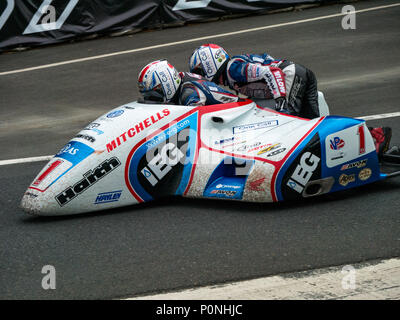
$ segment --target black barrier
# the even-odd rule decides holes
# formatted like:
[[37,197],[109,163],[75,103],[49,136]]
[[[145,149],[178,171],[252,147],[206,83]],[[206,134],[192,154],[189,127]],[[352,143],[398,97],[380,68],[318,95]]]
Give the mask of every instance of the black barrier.
[[333,0],[234,0],[230,1],[222,0],[133,0],[127,1],[110,0],[0,0],[0,52],[18,47],[30,47],[40,45],[56,43],[97,34],[106,34],[146,28],[153,28],[190,21],[201,21],[207,19],[238,14],[267,11],[302,3],[314,3],[327,2]]
[[328,0],[278,0],[268,0],[264,1],[254,0],[233,0],[229,1],[225,0],[210,0],[198,1],[176,0],[165,0],[163,3],[163,18],[165,22],[186,21],[184,22],[199,21],[212,18],[226,16],[259,12],[265,12],[283,8],[303,3],[316,3],[327,2]]

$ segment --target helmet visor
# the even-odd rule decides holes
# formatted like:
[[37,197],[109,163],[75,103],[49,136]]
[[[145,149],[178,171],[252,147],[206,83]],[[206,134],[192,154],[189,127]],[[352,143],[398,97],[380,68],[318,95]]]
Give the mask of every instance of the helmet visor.
[[201,65],[199,65],[197,66],[191,70],[191,72],[199,75],[203,77],[205,76],[205,74]]
[[144,99],[150,101],[159,102],[163,102],[165,101],[165,97],[161,84],[159,84],[159,85],[150,90],[146,91],[141,91],[142,94]]

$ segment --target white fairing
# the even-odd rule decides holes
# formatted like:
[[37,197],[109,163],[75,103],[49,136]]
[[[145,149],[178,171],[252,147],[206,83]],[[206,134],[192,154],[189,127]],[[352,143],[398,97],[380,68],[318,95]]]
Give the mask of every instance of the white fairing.
[[327,116],[330,114],[329,109],[329,108],[322,92],[318,91],[318,99],[319,113],[321,117],[323,116]]
[[[148,134],[165,125],[174,118],[191,109],[180,106],[168,107],[157,105],[145,105],[134,102],[114,109],[95,120],[70,141],[42,170],[34,180],[23,197],[21,205],[23,209],[31,213],[43,215],[70,214],[100,210],[134,204],[138,202],[129,191],[125,183],[124,171],[127,157],[133,146],[139,141],[145,138]],[[73,198],[60,199],[66,203],[57,201],[56,196],[83,180],[82,193],[70,192]],[[46,170],[56,161],[61,162],[46,174]],[[90,177],[94,170],[98,170],[98,177]],[[167,110],[171,113],[166,117],[162,110]],[[69,160],[78,158],[75,165]],[[90,181],[84,179],[89,176]],[[44,178],[38,179],[44,174]],[[103,196],[103,200],[99,196]]]
[[[236,200],[270,202],[279,200],[275,188],[277,184],[276,180],[285,161],[298,146],[321,122],[322,118],[308,120],[281,114],[269,109],[260,108],[253,102],[247,100],[243,102],[203,107],[193,107],[166,105],[150,105],[133,102],[114,109],[92,122],[60,150],[38,175],[24,194],[21,205],[26,212],[41,215],[53,215],[74,214],[130,205],[168,195],[181,195],[191,197],[221,198]],[[215,176],[222,170],[230,170],[225,161],[233,158],[242,160],[245,166],[237,168],[234,176],[222,172],[223,178]],[[318,97],[325,105],[325,114],[329,112],[322,94]],[[236,181],[236,175],[243,178],[240,183]],[[345,140],[350,141],[354,136],[350,136]],[[354,135],[350,129],[348,135]]]

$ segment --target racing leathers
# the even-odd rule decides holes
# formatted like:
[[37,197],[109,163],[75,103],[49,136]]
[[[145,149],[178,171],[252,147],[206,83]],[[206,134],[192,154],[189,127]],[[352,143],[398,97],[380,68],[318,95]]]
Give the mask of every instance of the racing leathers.
[[176,104],[190,106],[200,106],[234,102],[238,101],[239,97],[224,89],[212,82],[208,81],[204,78],[196,74],[184,72],[180,72],[179,74],[182,80],[182,84],[171,102],[172,104]]
[[237,92],[250,98],[261,99],[275,99],[277,102],[277,109],[282,112],[306,118],[312,118],[319,117],[317,82],[312,71],[305,67],[287,60],[276,59],[265,53],[261,55],[248,54],[231,57],[226,63],[225,67],[219,69],[213,80],[218,83],[226,85]]

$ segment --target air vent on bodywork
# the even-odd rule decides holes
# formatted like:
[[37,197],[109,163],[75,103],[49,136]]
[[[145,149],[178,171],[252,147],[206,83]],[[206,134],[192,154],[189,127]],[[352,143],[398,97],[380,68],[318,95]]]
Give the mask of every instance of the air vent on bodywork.
[[214,122],[219,123],[223,123],[224,122],[223,118],[214,116],[212,118],[213,123]]

